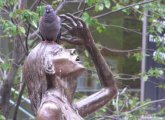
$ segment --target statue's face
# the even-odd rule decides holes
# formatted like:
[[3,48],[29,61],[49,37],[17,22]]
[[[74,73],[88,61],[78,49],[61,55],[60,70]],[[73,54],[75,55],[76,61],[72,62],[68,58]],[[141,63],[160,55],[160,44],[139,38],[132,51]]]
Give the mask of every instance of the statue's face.
[[80,61],[75,49],[62,49],[60,50],[59,50],[57,54],[53,57],[54,64],[56,75],[58,75],[62,77],[73,76],[73,77],[77,77],[83,73],[85,69],[83,65],[80,64]]

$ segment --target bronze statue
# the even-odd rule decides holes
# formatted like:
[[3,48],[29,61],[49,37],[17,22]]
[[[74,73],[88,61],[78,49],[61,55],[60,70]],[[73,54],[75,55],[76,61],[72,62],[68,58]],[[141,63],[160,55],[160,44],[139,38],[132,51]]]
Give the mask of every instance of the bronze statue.
[[23,73],[24,78],[26,82],[29,94],[29,97],[31,101],[32,107],[36,115],[36,120],[83,120],[83,116],[84,117],[95,111],[104,105],[112,99],[116,95],[117,91],[116,83],[114,79],[113,75],[110,69],[105,60],[96,46],[93,38],[90,31],[86,25],[81,19],[76,17],[69,14],[64,15],[60,15],[61,19],[64,19],[69,22],[71,26],[68,24],[63,24],[63,27],[68,30],[68,31],[75,39],[64,40],[72,44],[81,45],[85,47],[89,53],[93,61],[95,66],[103,88],[98,92],[76,103],[73,103],[73,100],[77,84],[76,78],[82,74],[85,69],[79,62],[75,53],[74,55],[74,49],[63,49],[60,45],[53,41],[43,41],[36,46],[30,53],[27,58],[24,64]]

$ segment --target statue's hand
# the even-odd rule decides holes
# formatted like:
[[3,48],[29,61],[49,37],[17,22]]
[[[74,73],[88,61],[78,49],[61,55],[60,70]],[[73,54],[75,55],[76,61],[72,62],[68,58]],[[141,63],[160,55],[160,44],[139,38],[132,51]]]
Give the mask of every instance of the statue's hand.
[[85,45],[89,44],[91,40],[90,37],[91,39],[91,34],[87,26],[84,21],[81,20],[81,19],[70,14],[65,14],[67,15],[60,15],[60,17],[69,22],[69,25],[65,23],[62,23],[62,26],[71,34],[72,38],[69,38],[68,41],[70,43],[78,45]]

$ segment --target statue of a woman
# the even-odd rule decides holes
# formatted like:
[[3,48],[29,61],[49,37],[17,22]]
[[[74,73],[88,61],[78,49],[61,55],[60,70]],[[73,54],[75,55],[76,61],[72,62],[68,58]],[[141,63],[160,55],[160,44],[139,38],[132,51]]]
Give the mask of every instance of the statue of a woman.
[[76,103],[73,103],[73,100],[77,84],[76,78],[82,74],[85,68],[80,64],[74,49],[63,49],[60,45],[53,41],[43,41],[36,46],[31,52],[27,58],[24,64],[24,71],[23,69],[24,78],[26,82],[29,94],[29,97],[31,101],[32,107],[37,116],[37,120],[83,120],[83,116],[84,117],[95,111],[104,105],[112,99],[116,95],[117,91],[116,83],[114,79],[111,71],[105,60],[96,46],[90,31],[84,22],[80,19],[74,16],[69,14],[65,15],[60,15],[61,19],[64,19],[69,22],[71,26],[67,24],[63,24],[63,27],[68,30],[70,34],[74,37],[74,39],[64,40],[74,44],[84,46],[89,53],[93,62],[95,66],[103,88],[98,92]]

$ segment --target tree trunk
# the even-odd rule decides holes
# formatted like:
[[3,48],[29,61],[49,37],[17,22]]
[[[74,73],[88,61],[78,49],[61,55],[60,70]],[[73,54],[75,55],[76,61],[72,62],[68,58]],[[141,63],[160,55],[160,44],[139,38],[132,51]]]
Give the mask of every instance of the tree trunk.
[[21,37],[16,37],[16,41],[15,39],[13,46],[14,44],[14,51],[13,49],[12,59],[13,61],[11,63],[11,67],[7,75],[7,76],[4,81],[0,89],[0,99],[1,97],[0,104],[0,108],[1,108],[3,113],[5,117],[7,117],[9,113],[9,103],[11,92],[11,88],[13,84],[15,76],[16,76],[17,72],[18,69],[25,57],[25,53],[26,54],[23,46],[21,42],[22,42],[20,38]]
[[18,69],[18,67],[14,65],[12,65],[12,66],[7,76],[7,77],[4,82],[2,86],[0,91],[1,99],[0,107],[2,108],[3,113],[5,116],[6,118],[8,116],[9,112],[8,108],[9,104],[10,97],[11,93],[10,95],[11,91],[11,88],[15,77]]

